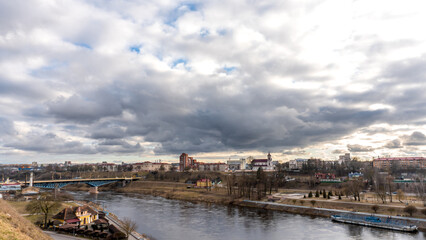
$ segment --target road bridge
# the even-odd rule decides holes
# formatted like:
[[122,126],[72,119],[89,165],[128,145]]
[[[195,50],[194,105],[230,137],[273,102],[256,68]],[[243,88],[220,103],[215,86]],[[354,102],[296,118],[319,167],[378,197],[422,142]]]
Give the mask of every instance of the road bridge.
[[123,184],[140,179],[140,177],[117,177],[115,178],[88,178],[82,179],[78,178],[74,179],[67,179],[45,180],[38,180],[32,181],[28,183],[21,183],[24,185],[31,185],[35,187],[49,189],[59,189],[68,185],[73,184],[82,184],[80,183],[86,184],[97,189],[97,187],[111,183],[116,182],[123,182]]

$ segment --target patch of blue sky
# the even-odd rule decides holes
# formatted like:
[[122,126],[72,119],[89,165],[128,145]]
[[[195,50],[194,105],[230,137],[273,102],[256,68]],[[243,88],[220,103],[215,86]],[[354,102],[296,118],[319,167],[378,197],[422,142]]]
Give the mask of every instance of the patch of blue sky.
[[177,66],[179,64],[183,63],[184,67],[187,63],[187,60],[182,58],[180,58],[178,59],[174,61],[173,60],[172,66],[173,68]]
[[210,33],[209,32],[207,29],[203,28],[200,30],[200,36],[203,38],[207,37]]
[[29,73],[34,76],[39,76],[46,73],[56,70],[60,68],[63,68],[69,65],[67,64],[69,63],[57,61],[53,61],[48,64],[36,69],[34,69]]
[[229,32],[225,29],[220,29],[216,30],[217,34],[221,36],[223,36],[227,34]]
[[224,68],[223,66],[223,69],[226,73],[230,73],[236,70],[237,68],[234,66],[229,67],[225,66]]
[[74,45],[84,48],[92,50],[93,49],[89,44],[85,43],[73,43]]
[[128,49],[132,52],[134,52],[138,54],[140,53],[141,45],[134,45],[136,46],[132,46]]
[[192,11],[197,11],[198,9],[198,5],[195,3],[184,3],[175,8],[171,11],[169,13],[166,17],[165,24],[169,25],[174,27],[174,24],[177,20],[179,18],[185,14],[186,13]]

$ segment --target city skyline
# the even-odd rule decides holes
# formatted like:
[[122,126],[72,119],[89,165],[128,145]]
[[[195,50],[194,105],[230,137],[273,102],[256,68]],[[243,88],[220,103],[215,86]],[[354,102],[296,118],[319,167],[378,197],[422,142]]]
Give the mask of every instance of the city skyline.
[[205,161],[223,161],[250,156],[259,157],[271,152],[273,159],[282,160],[313,157],[337,161],[339,154],[349,153],[365,161],[380,156],[426,156],[426,69],[426,34],[418,27],[426,18],[422,11],[425,4],[421,1],[295,1],[278,2],[274,1],[165,1],[4,1],[0,3],[0,129],[0,164],[40,162],[138,162],[149,160],[177,161],[182,151]]

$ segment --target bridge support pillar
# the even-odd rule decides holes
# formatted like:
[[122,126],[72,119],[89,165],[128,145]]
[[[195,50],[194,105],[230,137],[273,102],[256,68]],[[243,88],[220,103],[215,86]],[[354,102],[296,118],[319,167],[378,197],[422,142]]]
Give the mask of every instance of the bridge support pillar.
[[124,181],[126,180],[122,181],[122,187],[125,187],[126,185],[126,181]]
[[97,186],[93,187],[90,187],[89,189],[89,193],[94,193],[95,194],[99,193],[98,188]]

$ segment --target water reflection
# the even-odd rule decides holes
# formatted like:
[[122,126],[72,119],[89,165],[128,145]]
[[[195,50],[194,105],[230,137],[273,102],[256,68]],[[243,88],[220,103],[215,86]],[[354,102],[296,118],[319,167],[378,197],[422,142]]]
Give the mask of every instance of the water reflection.
[[81,192],[72,194],[78,199],[97,200],[104,202],[109,210],[121,217],[128,217],[137,221],[138,231],[152,236],[159,240],[164,239],[176,240],[185,239],[201,239],[205,240],[224,239],[240,240],[269,239],[275,240],[290,239],[360,239],[424,239],[424,233],[410,234],[338,223],[334,223],[325,218],[304,216],[262,209],[228,206],[203,203],[199,204],[150,196],[135,194],[101,193],[97,195],[91,195]]

